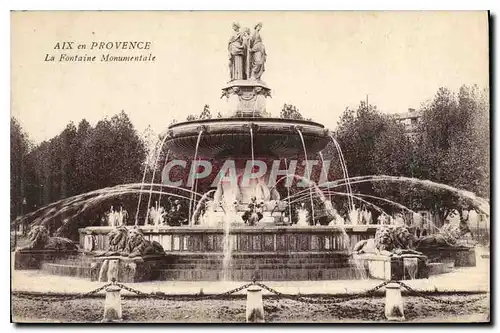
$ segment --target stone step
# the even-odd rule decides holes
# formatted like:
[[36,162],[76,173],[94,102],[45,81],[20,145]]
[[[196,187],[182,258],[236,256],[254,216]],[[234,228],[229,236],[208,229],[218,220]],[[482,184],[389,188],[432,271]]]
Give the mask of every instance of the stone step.
[[[318,263],[276,264],[245,264],[237,262],[231,262],[232,269],[319,269],[340,268],[348,266],[347,263]],[[222,269],[223,265],[222,263],[215,264],[197,263],[196,264],[192,263],[174,263],[176,264],[165,265],[161,268],[168,269],[198,269],[202,270],[211,269]]]
[[[324,269],[259,269],[257,274],[255,270],[231,270],[231,280],[240,281],[251,281],[256,274],[258,280],[270,281],[297,280],[344,280],[361,279],[366,276],[354,267],[347,267],[346,268]],[[169,269],[155,271],[155,276],[160,280],[206,281],[218,281],[223,279],[223,274],[222,270],[191,270]]]
[[70,276],[90,279],[91,273],[90,267],[81,266],[77,265],[70,265],[50,263],[42,263],[42,271],[46,272],[53,275],[66,276]]

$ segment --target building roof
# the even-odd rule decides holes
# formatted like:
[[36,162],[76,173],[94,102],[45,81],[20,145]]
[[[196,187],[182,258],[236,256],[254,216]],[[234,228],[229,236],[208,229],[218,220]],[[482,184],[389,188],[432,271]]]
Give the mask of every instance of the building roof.
[[422,115],[423,114],[419,111],[410,108],[409,110],[408,108],[408,112],[394,114],[395,119],[399,120],[412,119],[417,119],[421,117]]

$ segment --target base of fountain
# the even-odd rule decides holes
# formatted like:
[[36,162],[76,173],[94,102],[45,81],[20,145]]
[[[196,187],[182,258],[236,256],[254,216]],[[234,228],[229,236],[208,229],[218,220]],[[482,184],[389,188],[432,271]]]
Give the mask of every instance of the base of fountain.
[[[427,265],[427,257],[422,255],[406,254],[401,256],[397,255],[391,256],[375,254],[353,254],[353,258],[361,267],[365,267],[368,273],[368,277],[373,278],[380,279],[388,281],[393,280],[403,280],[428,278],[429,272]],[[408,263],[412,261],[416,262],[416,266],[410,269]]]
[[455,247],[445,247],[423,248],[419,248],[418,250],[428,257],[430,262],[453,262],[455,267],[476,267],[476,256],[474,247],[464,246],[457,246]]
[[262,281],[292,281],[315,280],[347,280],[362,279],[366,274],[350,264],[348,255],[342,252],[336,253],[306,252],[285,253],[265,252],[233,254],[228,271],[224,272],[223,253],[204,254],[190,253],[168,254],[168,263],[157,274],[159,280],[206,281],[221,281],[226,276],[233,281],[250,281],[254,279]]
[[[229,266],[231,280],[249,281],[256,277],[262,280],[340,280],[359,279],[368,277],[382,279],[408,279],[413,275],[417,278],[427,278],[428,274],[438,274],[447,272],[455,266],[455,260],[444,259],[437,263],[430,261],[426,263],[425,256],[410,255],[390,257],[364,254],[351,256],[349,249],[361,240],[372,238],[378,227],[374,225],[314,226],[269,226],[265,225],[247,226],[238,224],[230,228],[230,233],[232,248]],[[147,271],[142,276],[137,272],[125,280],[135,282],[149,280],[183,280],[214,281],[223,279],[227,265],[223,265],[226,231],[220,227],[195,227],[139,226],[147,240],[159,242],[165,251],[163,259],[158,259],[150,269],[135,261],[137,271]],[[104,258],[81,253],[70,258],[55,259],[42,265],[43,270],[53,274],[95,279],[95,272]],[[113,229],[110,227],[87,227],[80,230],[80,247],[84,248],[89,242],[87,237],[92,236],[92,253],[102,253],[107,250],[107,234]],[[408,258],[406,264],[414,262],[412,267],[406,266],[404,258]],[[124,262],[134,261],[127,258],[123,258]]]
[[91,270],[91,281],[99,281],[100,270],[105,261],[118,260],[118,271],[117,282],[130,283],[149,281],[156,279],[155,273],[159,267],[163,265],[165,261],[165,255],[147,255],[145,256],[131,258],[122,256],[117,256],[95,257],[92,259]]
[[62,259],[78,254],[78,251],[71,251],[49,250],[19,250],[15,252],[14,265],[15,269],[20,270],[27,270],[40,269],[44,262],[52,262],[59,259]]

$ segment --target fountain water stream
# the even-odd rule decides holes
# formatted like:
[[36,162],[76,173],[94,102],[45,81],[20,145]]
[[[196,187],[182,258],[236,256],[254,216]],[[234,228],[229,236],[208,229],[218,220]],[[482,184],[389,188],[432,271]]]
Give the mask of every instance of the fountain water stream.
[[[300,128],[297,127],[296,129],[300,137],[302,144],[304,152],[304,156],[306,165],[306,174],[310,176],[309,167],[307,153],[307,152],[303,135],[300,129]],[[314,204],[312,192],[312,189],[309,189],[310,193],[311,214],[312,218],[312,224],[316,223],[315,222]]]
[[355,208],[353,200],[351,196],[352,196],[352,190],[351,185],[349,181],[349,177],[347,168],[342,150],[339,143],[338,142],[334,137],[333,135],[329,135],[336,148],[339,156],[339,159],[344,178],[345,180],[346,178],[346,191],[351,195],[346,198],[348,198],[349,208],[350,211],[354,211]]
[[[135,218],[135,225],[138,225],[139,221],[138,221],[142,196],[142,191],[139,195],[138,201]],[[144,167],[144,169],[141,184],[141,191],[143,188],[143,186],[145,183],[146,174],[148,169],[148,164],[146,160]],[[158,148],[159,140],[157,140],[154,146],[154,153],[155,155]]]
[[162,140],[156,155],[155,161],[153,167],[153,172],[151,182],[150,191],[148,201],[146,216],[145,221],[148,221],[149,215],[149,209],[151,205],[152,193],[155,177],[158,161],[161,154],[162,149],[168,136],[169,135],[165,134]]
[[[195,152],[193,159],[193,163],[197,160],[198,154],[198,150],[202,134],[203,134],[203,129],[200,129],[198,135],[196,143]],[[194,173],[195,175],[197,170],[194,170],[194,166],[192,166],[191,169],[191,177],[193,177],[193,182],[191,187],[191,191],[195,193],[194,189],[196,181],[196,180],[194,176]],[[193,201],[193,197],[192,194],[189,203],[189,209],[188,218],[190,222],[192,219],[192,215]]]

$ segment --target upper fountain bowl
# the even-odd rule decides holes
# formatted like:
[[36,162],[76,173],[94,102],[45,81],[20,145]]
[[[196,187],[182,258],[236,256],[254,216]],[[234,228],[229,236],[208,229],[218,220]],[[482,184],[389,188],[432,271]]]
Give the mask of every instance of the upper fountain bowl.
[[328,132],[323,125],[311,121],[274,118],[217,118],[184,122],[171,125],[168,129],[166,144],[168,148],[174,155],[193,158],[195,153],[197,141],[200,131],[202,131],[198,148],[198,158],[226,158],[231,157],[235,158],[251,156],[252,149],[251,144],[251,127],[253,134],[253,149],[255,158],[286,158],[303,156],[304,150],[299,132],[303,135],[308,157],[325,148],[328,142]]

